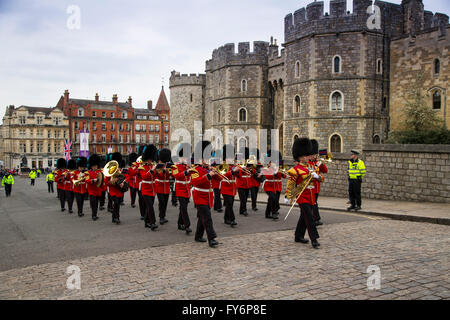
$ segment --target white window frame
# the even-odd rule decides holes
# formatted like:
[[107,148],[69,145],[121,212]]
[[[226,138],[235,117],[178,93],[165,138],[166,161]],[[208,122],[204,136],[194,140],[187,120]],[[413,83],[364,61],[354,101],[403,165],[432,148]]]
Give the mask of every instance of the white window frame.
[[84,117],[84,109],[82,108],[78,108],[78,112],[77,113],[78,117]]
[[[248,110],[244,107],[242,107],[238,109],[237,118],[238,122],[248,122]],[[245,110],[245,120],[243,121],[240,120],[240,112],[242,109]]]
[[[339,90],[333,90],[329,96],[329,110],[334,112],[337,111],[344,111],[345,102],[345,98],[343,93]],[[332,97],[334,93],[337,93],[335,92],[340,93],[341,97],[341,109],[332,110]]]
[[[294,97],[293,104],[293,113],[300,113],[301,111],[301,99],[300,95],[296,94]],[[297,112],[296,107],[296,97],[298,97],[300,101],[299,105],[299,109]]]
[[[382,75],[381,74],[383,73],[383,62],[381,58],[378,58],[376,62],[376,74]],[[378,67],[380,63],[380,68],[378,68]]]
[[[343,72],[342,65],[342,57],[339,55],[335,55],[334,57],[333,55],[332,62],[332,73],[335,74],[341,74]],[[339,59],[339,71],[337,72],[335,72],[335,58],[338,57]]]
[[[248,90],[248,80],[246,79],[242,79],[241,82],[241,91],[242,93],[246,93]],[[244,88],[244,84],[245,82],[245,86]]]
[[331,138],[335,135],[339,136],[341,141],[341,148],[340,153],[342,153],[344,149],[344,141],[341,134],[340,134],[336,132],[335,132],[331,134],[328,139],[328,149],[331,153]]
[[298,59],[295,63],[294,77],[298,79],[299,77],[300,79],[301,69],[301,63]]

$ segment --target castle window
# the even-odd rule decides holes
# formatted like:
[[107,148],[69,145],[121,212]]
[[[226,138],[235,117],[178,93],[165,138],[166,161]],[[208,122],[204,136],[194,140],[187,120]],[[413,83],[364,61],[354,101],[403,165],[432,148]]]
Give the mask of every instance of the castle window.
[[331,136],[330,141],[330,151],[333,153],[338,153],[342,152],[342,144],[341,137],[337,134],[335,134]]
[[381,59],[377,59],[377,74],[382,74],[383,69],[382,65],[382,61]]
[[221,122],[221,111],[219,108],[218,113],[218,114],[217,118],[219,123]]
[[296,94],[294,101],[294,113],[298,113],[300,112],[301,102],[300,97],[297,95]]
[[373,140],[373,144],[380,144],[380,136],[378,135],[374,135]]
[[247,122],[247,110],[244,108],[240,108],[238,112],[238,116],[239,122]]
[[190,94],[190,102],[193,102],[193,96],[194,95]]
[[435,59],[434,62],[434,74],[436,75],[440,74],[440,61],[439,59]]
[[79,108],[78,111],[78,117],[83,117],[84,115],[84,109],[83,108]]
[[343,94],[339,91],[334,91],[330,96],[330,110],[333,111],[342,111],[344,103],[343,104],[344,99],[343,98]]
[[240,138],[238,142],[238,148],[239,152],[242,152],[243,151],[246,146],[247,148],[247,139],[245,138]]
[[440,91],[436,90],[433,94],[433,100],[432,98],[433,106],[433,110],[440,110],[441,108],[441,96]]
[[247,79],[246,81],[245,79],[241,81],[241,92],[246,92],[247,90]]
[[341,60],[340,56],[335,56],[333,59],[333,73],[338,73],[342,72]]
[[295,68],[295,78],[299,78],[300,76],[301,67],[300,65],[300,61],[296,61]]

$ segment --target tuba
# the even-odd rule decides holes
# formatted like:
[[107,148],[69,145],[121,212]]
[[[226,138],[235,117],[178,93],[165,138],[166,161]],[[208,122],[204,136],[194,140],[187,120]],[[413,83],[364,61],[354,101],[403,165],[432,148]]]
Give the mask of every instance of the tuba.
[[124,192],[128,190],[128,186],[122,188],[122,187],[119,186],[125,181],[125,176],[121,173],[120,169],[119,164],[117,161],[113,160],[106,164],[102,172],[105,177],[110,177],[110,184],[115,187]]

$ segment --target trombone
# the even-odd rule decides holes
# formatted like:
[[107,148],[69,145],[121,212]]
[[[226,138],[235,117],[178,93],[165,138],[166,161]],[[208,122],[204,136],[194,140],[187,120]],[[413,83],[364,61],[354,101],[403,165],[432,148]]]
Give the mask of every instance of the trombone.
[[228,183],[229,183],[233,182],[228,178],[225,175],[228,171],[230,167],[228,164],[224,163],[225,164],[218,165],[218,167],[210,167],[210,170],[214,172],[220,177]]

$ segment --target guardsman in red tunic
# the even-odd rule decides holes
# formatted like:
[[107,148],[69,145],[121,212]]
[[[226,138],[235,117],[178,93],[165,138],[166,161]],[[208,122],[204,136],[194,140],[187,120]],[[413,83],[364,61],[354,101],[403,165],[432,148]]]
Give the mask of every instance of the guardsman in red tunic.
[[[241,215],[248,216],[247,207],[247,200],[249,196],[251,185],[250,179],[256,172],[252,166],[253,165],[246,165],[246,160],[240,164],[244,167],[240,167],[240,173],[237,179],[237,184],[238,192],[240,203],[239,214]],[[248,159],[248,148],[245,148],[245,159]],[[241,162],[241,159],[236,159]]]
[[200,242],[207,242],[203,237],[205,230],[207,235],[208,241],[210,247],[215,247],[219,244],[215,239],[217,236],[213,227],[213,223],[211,215],[211,208],[213,207],[214,195],[212,187],[212,180],[215,179],[220,180],[221,178],[214,171],[210,171],[208,163],[209,159],[203,159],[203,151],[211,144],[206,141],[201,141],[196,147],[194,155],[194,159],[199,158],[197,162],[201,162],[201,166],[196,166],[195,171],[191,172],[192,193],[194,204],[197,208],[198,218],[195,236],[195,241]]
[[90,205],[92,214],[92,220],[95,221],[98,219],[97,213],[100,199],[102,195],[104,181],[99,181],[98,179],[104,179],[102,171],[99,167],[101,159],[97,154],[92,154],[88,160],[89,171],[88,172],[88,177],[86,181],[87,189],[89,196]]
[[[87,177],[87,157],[79,157],[77,160],[77,165],[78,169],[74,171],[73,180],[72,179],[73,186],[73,190],[75,197],[77,205],[78,212],[78,216],[80,217],[84,216],[83,211],[83,207],[84,203],[85,195],[87,191],[87,186],[85,180]],[[75,183],[76,180],[80,180]]]
[[[223,159],[225,163],[229,165],[229,170],[225,175],[229,180],[229,182],[224,179],[220,180],[220,191],[224,199],[225,208],[224,219],[224,223],[234,227],[237,225],[233,208],[234,203],[234,199],[237,192],[236,178],[240,178],[241,172],[237,166],[233,165],[234,159],[234,154],[227,155],[227,151],[232,154],[233,146],[229,145],[223,147]],[[217,181],[215,179],[211,181]]]
[[[295,236],[295,242],[308,243],[309,241],[304,238],[305,232],[307,230],[313,247],[317,249],[320,245],[317,240],[319,236],[313,217],[313,208],[315,201],[315,184],[314,179],[320,179],[320,177],[313,169],[309,167],[308,162],[309,158],[312,154],[312,146],[311,141],[307,138],[297,138],[294,142],[292,150],[294,160],[299,162],[296,166],[288,171],[289,179],[287,184],[286,197],[292,201],[296,201],[299,205],[301,210],[301,214],[296,227]],[[298,190],[299,195],[296,194],[295,190]],[[302,189],[304,190],[300,193],[299,193]]]
[[124,194],[128,189],[128,185],[125,180],[125,176],[121,172],[120,166],[124,164],[122,156],[119,152],[115,152],[111,154],[110,161],[115,161],[119,164],[118,173],[115,174],[107,179],[106,182],[108,186],[109,194],[111,198],[112,206],[112,223],[120,224],[120,210],[121,202],[124,196]]
[[256,151],[256,156],[254,153],[249,156],[249,161],[248,159],[247,164],[253,168],[254,174],[250,177],[249,181],[250,189],[249,188],[250,193],[252,208],[253,212],[258,210],[257,205],[257,198],[260,185],[262,181],[262,178],[260,173],[261,171],[262,166],[260,162],[259,161],[259,149],[255,149]]
[[162,225],[168,222],[166,218],[166,213],[170,192],[170,171],[172,166],[171,153],[169,149],[165,148],[158,151],[158,164],[155,170],[155,188],[158,199],[158,204],[160,223]]
[[145,146],[143,150],[142,159],[142,163],[138,169],[139,170],[139,174],[142,180],[140,189],[144,200],[146,209],[144,217],[145,227],[150,229],[154,232],[158,227],[156,221],[154,209],[154,202],[156,194],[155,185],[155,179],[154,162],[157,158],[157,148],[152,144]]
[[74,179],[74,172],[76,168],[76,160],[71,158],[68,162],[67,167],[68,171],[66,172],[64,176],[65,180],[64,187],[65,191],[65,195],[67,200],[69,212],[70,214],[74,212],[72,210],[74,199],[73,184],[72,180]]
[[[277,197],[278,181],[281,181],[282,174],[279,170],[280,158],[271,159],[272,153],[270,149],[267,153],[267,167],[262,169],[262,174],[264,178],[263,187],[268,197],[265,213],[265,218],[269,219],[278,220],[278,206]],[[275,151],[273,155],[279,155],[279,152]],[[279,195],[278,200],[279,202]]]
[[128,169],[127,182],[129,186],[130,194],[131,207],[135,209],[135,203],[137,192],[136,186],[137,166],[136,159],[137,161],[138,155],[134,152],[129,154],[128,159],[129,168]]
[[55,180],[57,184],[57,189],[58,197],[60,201],[61,209],[61,211],[65,211],[65,189],[64,187],[65,183],[64,174],[66,170],[66,160],[63,158],[59,158],[57,161],[57,170],[55,173]]
[[326,165],[321,161],[320,162],[318,158],[319,152],[319,145],[317,140],[313,139],[311,141],[313,149],[313,154],[309,163],[313,167],[315,168],[315,172],[321,177],[321,180],[315,180],[315,203],[313,207],[313,214],[314,220],[316,225],[323,225],[323,223],[320,216],[318,204],[318,199],[320,191],[320,187],[321,183],[325,180],[324,174],[328,174],[328,169]]
[[179,206],[178,230],[185,230],[187,234],[191,233],[190,225],[191,225],[187,209],[189,201],[191,195],[190,186],[190,173],[188,172],[189,168],[187,164],[187,154],[191,149],[189,144],[184,143],[179,146],[178,155],[180,162],[173,166],[172,175],[175,180],[175,190]]

